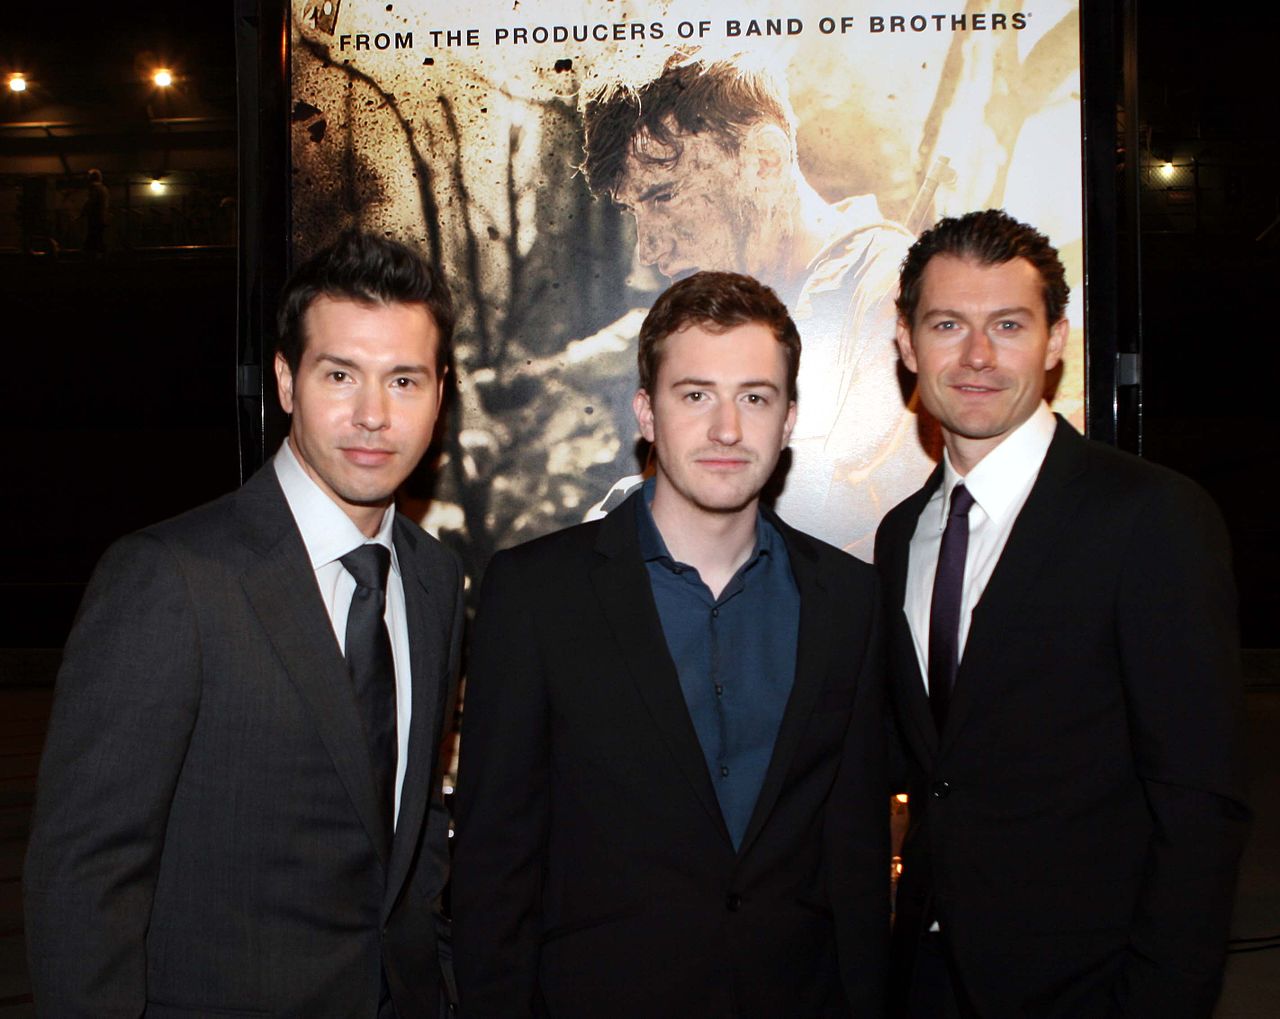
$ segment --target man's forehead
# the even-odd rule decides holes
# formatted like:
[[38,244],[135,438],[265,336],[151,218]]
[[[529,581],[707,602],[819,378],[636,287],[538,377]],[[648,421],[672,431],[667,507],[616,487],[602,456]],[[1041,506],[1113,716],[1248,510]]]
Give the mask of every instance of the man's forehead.
[[613,197],[616,202],[626,205],[634,204],[648,191],[677,179],[680,175],[683,156],[673,148],[654,140],[645,132],[645,136],[650,138],[650,143],[643,147],[638,140],[639,136],[633,140],[623,165],[618,184],[614,190]]
[[912,317],[913,325],[938,316],[989,317],[1025,313],[1037,319],[1046,319],[1044,284],[1036,265],[1021,256],[1004,262],[988,263],[969,256],[941,252],[930,259],[921,275],[919,298]]
[[1038,294],[1043,282],[1037,268],[1026,258],[1018,257],[1002,262],[986,262],[969,256],[941,253],[930,259],[922,275],[922,289],[925,295],[943,296],[959,292],[993,298],[1001,294],[1008,294],[1012,297],[1027,293]]

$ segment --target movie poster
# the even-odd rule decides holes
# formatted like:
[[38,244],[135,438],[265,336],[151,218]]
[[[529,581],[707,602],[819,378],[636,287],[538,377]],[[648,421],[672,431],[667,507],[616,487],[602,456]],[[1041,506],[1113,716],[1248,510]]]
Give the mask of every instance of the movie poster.
[[914,236],[942,216],[999,205],[1047,233],[1063,254],[1071,287],[1072,340],[1052,404],[1079,428],[1083,425],[1083,249],[1079,5],[1058,1],[941,3],[926,7],[880,0],[702,3],[631,0],[521,0],[505,4],[411,0],[293,0],[291,32],[292,246],[299,261],[351,225],[390,233],[446,267],[458,305],[453,400],[428,497],[408,501],[427,527],[458,550],[475,578],[494,551],[606,512],[641,478],[648,460],[632,412],[637,331],[647,309],[669,282],[701,268],[746,271],[775,287],[793,313],[803,339],[797,427],[772,493],[783,519],[869,560],[880,516],[921,485],[939,456],[937,431],[918,409],[893,342],[897,266]]

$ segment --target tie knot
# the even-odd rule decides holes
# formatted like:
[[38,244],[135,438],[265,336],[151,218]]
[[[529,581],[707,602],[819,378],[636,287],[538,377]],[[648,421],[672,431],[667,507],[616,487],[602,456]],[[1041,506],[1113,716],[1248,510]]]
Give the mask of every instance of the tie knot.
[[967,516],[975,501],[974,497],[964,484],[960,484],[952,489],[949,518],[960,516]]
[[385,590],[391,559],[389,550],[385,546],[375,543],[368,543],[358,547],[341,558],[341,563],[355,579],[358,586],[383,591]]

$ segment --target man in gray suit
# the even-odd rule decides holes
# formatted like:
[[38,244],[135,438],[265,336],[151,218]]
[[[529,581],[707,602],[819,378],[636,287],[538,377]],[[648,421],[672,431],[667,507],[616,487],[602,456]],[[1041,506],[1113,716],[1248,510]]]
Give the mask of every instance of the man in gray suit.
[[444,280],[409,248],[382,238],[350,232],[297,270],[282,299],[276,373],[281,404],[292,416],[290,435],[272,461],[235,493],[121,540],[107,552],[93,577],[67,645],[42,766],[25,879],[27,934],[37,1008],[43,1016],[436,1016],[442,1003],[435,904],[446,879],[446,821],[439,795],[438,746],[455,691],[462,615],[461,572],[453,556],[392,507],[393,494],[429,446],[441,400],[454,314]]

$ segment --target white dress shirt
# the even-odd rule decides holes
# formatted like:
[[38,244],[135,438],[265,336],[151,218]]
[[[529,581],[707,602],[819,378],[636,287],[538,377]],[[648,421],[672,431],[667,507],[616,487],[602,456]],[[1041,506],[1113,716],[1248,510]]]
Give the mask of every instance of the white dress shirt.
[[406,767],[412,705],[409,645],[404,590],[392,534],[395,512],[394,505],[386,509],[377,535],[368,539],[345,513],[301,467],[287,438],[274,458],[274,468],[293,517],[301,533],[338,646],[345,656],[345,632],[350,605],[357,583],[340,561],[343,556],[365,543],[381,544],[391,552],[391,563],[386,592],[385,620],[391,642],[395,672],[397,715],[397,760],[394,809],[397,819]]
[[904,607],[926,691],[928,687],[928,647],[932,594],[940,547],[953,487],[963,482],[975,500],[969,514],[969,537],[963,583],[956,659],[962,661],[973,609],[977,605],[998,562],[1016,520],[1030,494],[1056,429],[1056,419],[1043,400],[1031,416],[990,452],[963,478],[957,473],[944,450],[944,479],[921,512],[910,545]]

